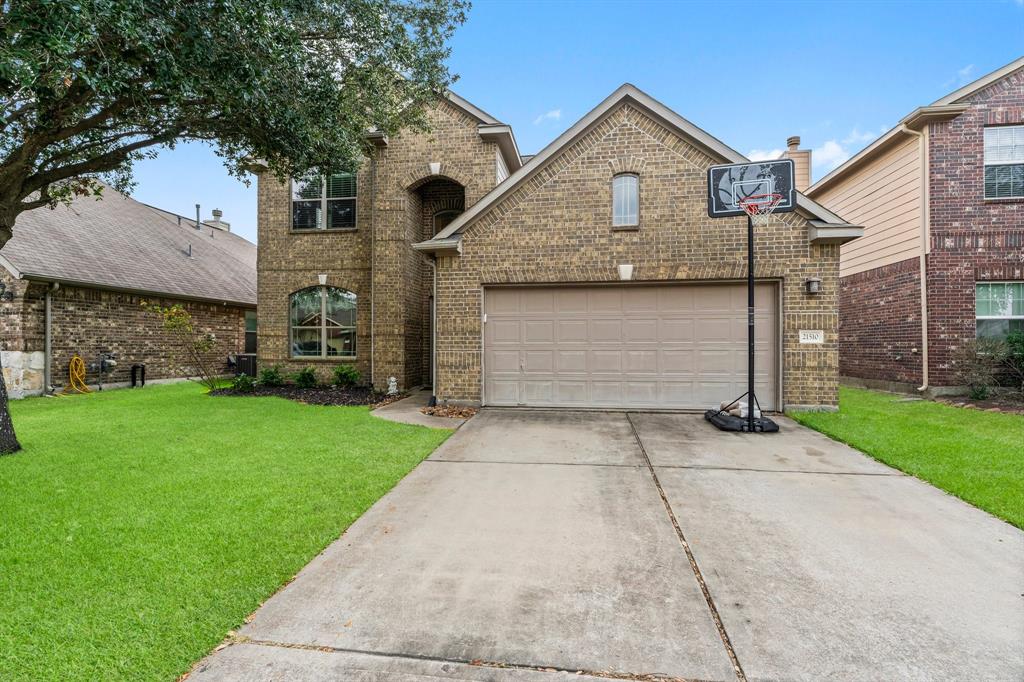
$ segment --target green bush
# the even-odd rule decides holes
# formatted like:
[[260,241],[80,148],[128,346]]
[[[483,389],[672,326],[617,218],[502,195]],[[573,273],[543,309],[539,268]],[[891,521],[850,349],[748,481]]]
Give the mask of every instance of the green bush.
[[360,373],[352,365],[337,365],[333,371],[333,379],[335,384],[342,387],[352,387],[358,384],[360,377]]
[[245,374],[239,374],[233,378],[231,386],[232,390],[245,393],[251,393],[255,390],[256,382],[255,378]]
[[1024,332],[1017,331],[1009,334],[1006,339],[1006,353],[1003,362],[1013,379],[1019,389],[1024,390]]
[[264,368],[260,371],[258,383],[270,387],[282,386],[285,382],[285,378],[281,370],[279,365],[273,365],[275,366]]
[[301,388],[313,388],[317,386],[318,382],[315,371],[312,367],[307,366],[294,374],[293,379],[296,385]]
[[995,383],[1000,366],[1004,363],[1006,355],[1006,344],[996,339],[980,338],[967,341],[954,351],[953,356],[954,373],[959,383],[967,387],[969,397],[974,400],[985,400],[989,395],[989,390]]

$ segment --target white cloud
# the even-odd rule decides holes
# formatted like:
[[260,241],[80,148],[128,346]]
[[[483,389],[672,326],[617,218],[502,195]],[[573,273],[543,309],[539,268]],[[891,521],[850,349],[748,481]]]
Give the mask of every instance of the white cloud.
[[868,131],[862,132],[855,126],[848,135],[841,141],[844,146],[855,145],[864,145],[872,141],[879,136],[879,133]]
[[562,113],[560,109],[554,109],[536,117],[533,122],[534,125],[539,125],[546,121],[551,120],[556,121],[560,120]]
[[812,162],[815,169],[822,169],[826,172],[833,170],[849,159],[851,155],[849,151],[839,142],[834,139],[825,141],[821,146],[813,149],[812,158]]
[[752,161],[771,160],[778,159],[783,153],[783,149],[773,149],[769,150],[761,149],[752,149],[747,153],[747,157]]
[[[974,79],[975,64],[969,64],[966,66],[957,70],[955,75],[944,84],[944,87],[961,86],[965,85]],[[1024,4],[1024,0],[1018,0],[1018,4]]]

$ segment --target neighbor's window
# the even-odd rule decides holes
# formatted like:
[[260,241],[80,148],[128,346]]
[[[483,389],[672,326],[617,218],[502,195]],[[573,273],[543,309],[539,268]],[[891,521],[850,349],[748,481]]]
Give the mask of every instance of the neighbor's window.
[[976,334],[978,338],[1004,338],[1010,333],[1015,331],[1024,332],[1024,282],[989,282],[991,283],[976,283]]
[[356,353],[356,294],[343,289],[323,286],[307,288],[292,294],[290,298],[290,340],[292,357],[354,358]]
[[245,324],[244,351],[247,355],[256,353],[257,347],[257,312],[254,310],[245,310]]
[[1024,126],[987,127],[984,131],[984,150],[985,198],[1017,198],[1024,197]]
[[356,200],[357,192],[356,175],[346,173],[292,180],[292,229],[299,231],[334,229],[350,229],[356,227]]
[[612,182],[613,204],[613,226],[638,226],[638,186],[639,180],[637,175],[629,174],[615,175]]

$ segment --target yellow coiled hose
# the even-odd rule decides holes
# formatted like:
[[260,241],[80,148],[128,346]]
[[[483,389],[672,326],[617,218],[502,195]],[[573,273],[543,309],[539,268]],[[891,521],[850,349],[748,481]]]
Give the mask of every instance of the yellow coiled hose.
[[63,392],[91,393],[91,391],[85,383],[86,371],[86,366],[84,360],[79,355],[75,354],[71,359],[69,365],[69,383]]

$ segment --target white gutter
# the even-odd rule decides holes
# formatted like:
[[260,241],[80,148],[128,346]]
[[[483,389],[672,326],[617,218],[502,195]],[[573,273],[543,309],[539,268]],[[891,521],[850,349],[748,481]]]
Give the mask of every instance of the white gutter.
[[927,255],[929,247],[928,235],[930,218],[929,213],[929,178],[927,137],[926,132],[915,131],[904,123],[901,127],[902,132],[918,137],[920,171],[922,180],[921,197],[920,245],[919,265],[922,347],[922,385],[916,389],[920,392],[925,392],[929,387],[929,346],[928,333],[929,325],[927,299]]

